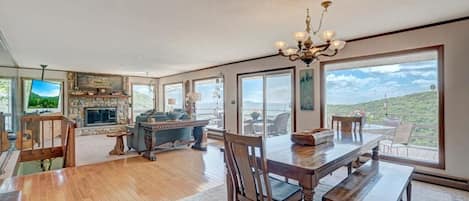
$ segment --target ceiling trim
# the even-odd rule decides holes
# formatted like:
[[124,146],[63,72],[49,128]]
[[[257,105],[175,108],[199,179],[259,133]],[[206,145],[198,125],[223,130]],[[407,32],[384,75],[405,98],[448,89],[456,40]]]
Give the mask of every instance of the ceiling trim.
[[[426,28],[442,25],[461,21],[468,20],[469,20],[469,16],[464,16],[466,17],[462,17],[448,20],[439,22],[422,25],[393,31],[376,34],[352,39],[346,40],[347,43],[352,42],[374,38],[389,35],[405,32],[410,31]],[[199,71],[211,69],[228,65],[234,64],[261,59],[277,56],[280,54],[272,54],[270,55],[262,56],[236,61],[231,62],[222,64],[219,64],[202,68],[173,74],[168,75],[159,77],[160,78],[164,78],[181,75],[183,74],[196,72]]]
[[14,66],[18,67],[19,66],[18,64],[12,55],[9,48],[8,43],[7,44],[6,38],[2,31],[0,29],[0,46],[2,46],[5,51],[12,62]]

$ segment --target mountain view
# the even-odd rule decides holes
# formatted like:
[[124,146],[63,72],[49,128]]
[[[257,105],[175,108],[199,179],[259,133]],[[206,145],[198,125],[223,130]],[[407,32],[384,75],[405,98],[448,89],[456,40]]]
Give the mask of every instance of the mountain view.
[[355,113],[358,111],[365,112],[366,116],[366,122],[372,124],[381,124],[386,116],[385,102],[386,103],[387,109],[388,117],[398,118],[405,122],[413,123],[425,127],[432,127],[430,128],[417,128],[413,134],[413,137],[411,143],[417,145],[435,147],[437,146],[438,104],[437,91],[429,91],[425,92],[415,93],[397,97],[395,97],[354,104],[327,104],[327,116],[329,117],[334,114],[341,115],[350,115]]

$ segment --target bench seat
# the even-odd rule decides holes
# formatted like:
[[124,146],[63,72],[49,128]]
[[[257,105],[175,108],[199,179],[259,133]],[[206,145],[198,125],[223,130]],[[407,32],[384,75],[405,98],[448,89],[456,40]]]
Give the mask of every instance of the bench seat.
[[359,168],[336,186],[325,194],[322,201],[398,201],[402,199],[403,192],[407,190],[407,200],[411,200],[411,180],[414,169],[413,167],[406,166],[379,161],[374,160],[370,160]]

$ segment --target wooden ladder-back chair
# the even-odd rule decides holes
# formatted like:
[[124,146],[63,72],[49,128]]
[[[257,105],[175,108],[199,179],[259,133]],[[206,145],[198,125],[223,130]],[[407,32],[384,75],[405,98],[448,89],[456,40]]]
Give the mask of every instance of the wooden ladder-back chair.
[[264,140],[263,136],[244,136],[235,134],[225,133],[224,137],[225,141],[225,155],[229,173],[231,176],[231,182],[234,191],[232,196],[238,201],[269,201],[274,200],[278,201],[282,200],[301,200],[302,196],[300,187],[282,181],[271,177],[269,177],[266,156]]
[[358,117],[338,116],[332,116],[331,127],[332,131],[335,128],[337,132],[346,133],[357,133],[357,126],[358,128],[358,133],[362,133],[363,122],[363,118],[358,116]]

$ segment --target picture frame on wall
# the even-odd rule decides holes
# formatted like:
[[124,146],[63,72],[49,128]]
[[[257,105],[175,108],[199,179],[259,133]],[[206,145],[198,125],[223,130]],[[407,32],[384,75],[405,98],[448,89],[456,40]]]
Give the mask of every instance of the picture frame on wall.
[[300,70],[299,78],[300,92],[300,109],[302,110],[309,111],[313,111],[314,109],[314,70],[312,69],[302,69],[304,70]]

